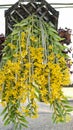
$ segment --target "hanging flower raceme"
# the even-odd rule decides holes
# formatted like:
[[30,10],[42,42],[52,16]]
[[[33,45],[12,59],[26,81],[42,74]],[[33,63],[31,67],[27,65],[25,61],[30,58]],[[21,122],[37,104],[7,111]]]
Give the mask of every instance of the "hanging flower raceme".
[[67,67],[65,59],[66,55],[64,56],[62,52],[64,48],[59,42],[60,38],[55,30],[52,26],[36,16],[31,16],[17,24],[16,24],[14,29],[12,33],[7,39],[4,44],[5,47],[3,51],[3,59],[1,63],[0,76],[0,88],[2,104],[5,108],[1,114],[5,114],[3,119],[5,122],[5,124],[10,124],[8,123],[13,122],[15,125],[15,129],[16,129],[27,126],[27,122],[25,118],[26,117],[28,116],[33,118],[38,117],[38,108],[37,101],[41,101],[41,100],[45,103],[50,103],[51,106],[53,106],[53,120],[57,122],[64,121],[66,121],[66,117],[68,116],[70,111],[73,109],[69,106],[65,97],[63,94],[62,89],[63,86],[70,84],[70,78],[69,71]]

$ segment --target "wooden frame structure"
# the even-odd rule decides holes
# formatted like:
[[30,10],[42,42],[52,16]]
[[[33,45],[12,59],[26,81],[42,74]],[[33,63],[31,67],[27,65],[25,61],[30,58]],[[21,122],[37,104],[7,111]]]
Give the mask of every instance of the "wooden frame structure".
[[58,20],[59,12],[54,9],[49,3],[44,0],[20,0],[13,5],[9,9],[5,11],[5,32],[6,36],[10,34],[11,33],[13,29],[13,25],[28,17],[30,15],[34,14],[38,15],[38,16],[43,18],[46,22],[51,22],[55,27],[57,30]]

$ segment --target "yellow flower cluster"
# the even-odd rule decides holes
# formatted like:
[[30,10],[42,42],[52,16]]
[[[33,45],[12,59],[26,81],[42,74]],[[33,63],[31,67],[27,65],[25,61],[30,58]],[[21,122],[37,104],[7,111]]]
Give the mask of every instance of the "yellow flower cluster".
[[[27,115],[25,116],[29,116],[33,118],[37,117],[38,110],[37,101],[38,99],[44,101],[42,102],[53,104],[54,101],[56,100],[60,100],[63,98],[62,87],[62,86],[67,85],[70,83],[69,74],[68,68],[66,66],[66,62],[64,58],[59,55],[57,55],[52,52],[53,46],[48,46],[50,52],[51,53],[46,55],[47,59],[47,62],[45,62],[44,49],[42,46],[35,48],[37,47],[30,46],[26,44],[26,34],[23,32],[22,31],[20,40],[21,39],[18,44],[13,44],[15,45],[9,43],[8,46],[12,52],[13,49],[12,58],[12,59],[6,61],[5,65],[4,65],[0,71],[0,90],[2,94],[2,105],[4,101],[6,104],[6,105],[10,103],[15,105],[19,102],[23,104],[26,103],[27,105],[23,107],[23,106],[21,107],[22,111],[19,113],[23,113],[23,112]],[[32,42],[36,42],[38,40],[33,36],[29,38]]]
[[[1,99],[7,102],[7,103],[11,100],[15,105],[16,101],[17,100],[21,100],[21,102],[25,103],[26,99],[29,97],[30,100],[35,100],[37,96],[37,90],[39,91],[38,95],[40,94],[41,97],[43,101],[47,103],[48,102],[50,101],[51,102],[55,100],[55,99],[59,99],[59,101],[62,97],[61,87],[70,83],[69,76],[69,72],[66,66],[66,62],[63,57],[59,56],[56,56],[52,51],[47,57],[47,63],[44,63],[44,52],[43,54],[44,48],[42,47],[36,48],[29,46],[27,51],[26,49],[25,40],[25,34],[23,31],[21,34],[21,41],[19,47],[20,51],[17,51],[19,52],[13,54],[13,58],[16,60],[8,60],[0,72],[0,85],[4,86],[3,89],[3,99]],[[15,49],[15,45],[9,43],[8,45],[10,48],[11,49]],[[51,50],[52,48],[51,44],[48,48]],[[56,61],[57,58],[57,63]],[[2,92],[2,89],[1,90]]]

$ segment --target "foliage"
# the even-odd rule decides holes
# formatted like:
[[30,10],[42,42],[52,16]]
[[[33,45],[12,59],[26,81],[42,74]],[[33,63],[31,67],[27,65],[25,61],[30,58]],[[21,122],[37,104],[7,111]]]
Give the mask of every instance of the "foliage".
[[34,118],[38,117],[38,108],[37,101],[41,99],[44,103],[50,103],[51,107],[53,107],[54,112],[53,113],[53,120],[56,122],[66,121],[66,118],[70,111],[72,111],[72,108],[70,107],[63,94],[62,90],[62,86],[70,84],[70,80],[69,71],[66,64],[65,57],[67,58],[66,54],[61,53],[65,49],[59,42],[61,39],[58,35],[57,31],[54,28],[50,23],[47,23],[42,19],[36,16],[32,15],[33,16],[30,16],[26,19],[15,25],[14,28],[13,32],[7,38],[4,44],[3,57],[1,64],[0,75],[0,90],[2,94],[2,104],[5,107],[2,113],[4,116],[3,120],[5,121],[5,125],[9,124],[11,122],[15,123],[14,124],[15,130],[19,128],[20,130],[23,126],[25,127],[26,126],[27,128],[27,124],[26,117],[28,116]]

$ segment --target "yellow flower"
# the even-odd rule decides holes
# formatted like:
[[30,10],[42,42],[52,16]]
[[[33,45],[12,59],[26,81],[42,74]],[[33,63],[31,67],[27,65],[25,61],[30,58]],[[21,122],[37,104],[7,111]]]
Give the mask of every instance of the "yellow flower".
[[49,45],[48,48],[48,49],[52,50],[53,49],[53,45]]
[[46,88],[40,90],[40,94],[45,96],[48,92]]
[[38,118],[38,114],[34,114],[36,115],[32,115],[31,118],[36,119],[34,118]]
[[32,42],[37,42],[37,39],[33,36],[31,36],[30,39]]
[[8,43],[8,45],[11,49],[15,49],[16,47],[14,44],[10,43]]
[[25,32],[21,32],[21,41],[24,41],[25,36],[26,36]]
[[6,102],[5,101],[1,101],[1,104],[4,108],[6,106]]

